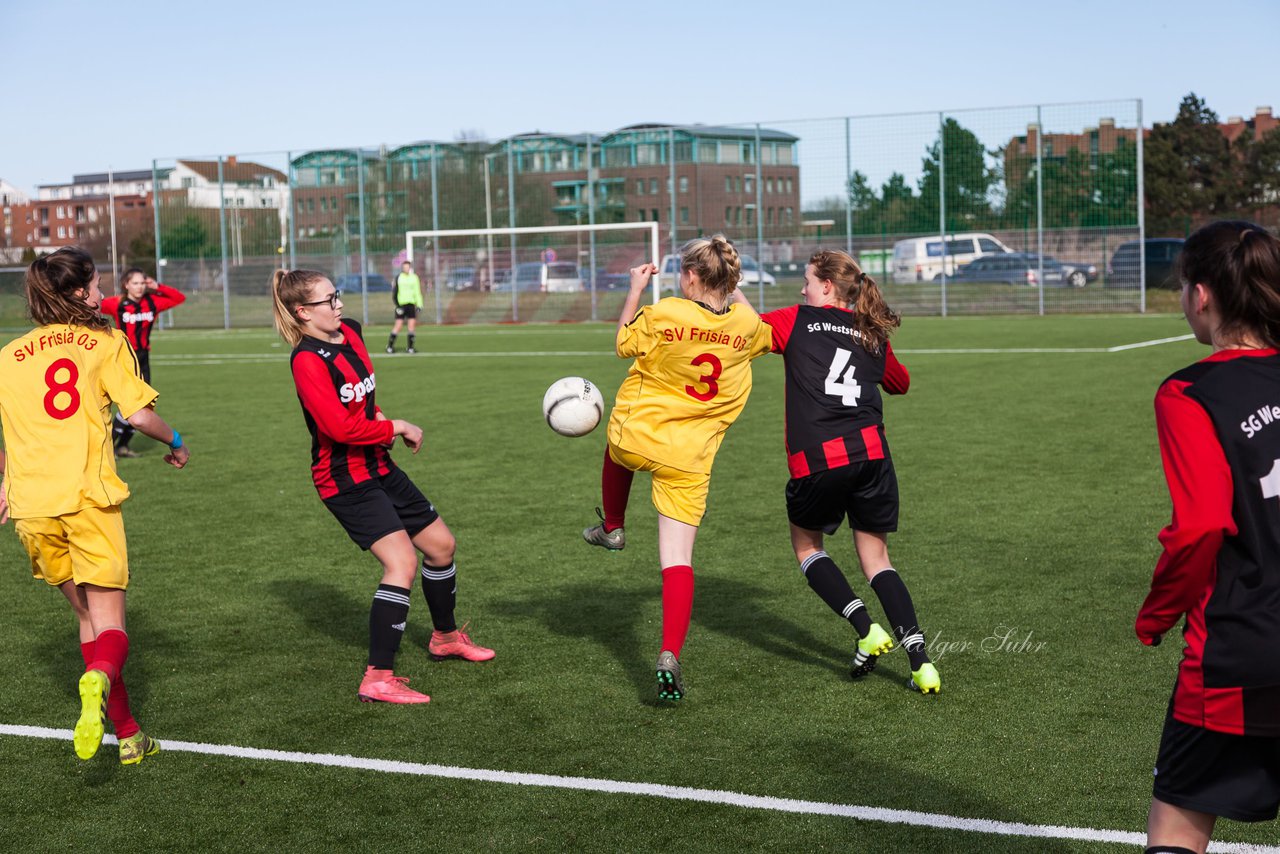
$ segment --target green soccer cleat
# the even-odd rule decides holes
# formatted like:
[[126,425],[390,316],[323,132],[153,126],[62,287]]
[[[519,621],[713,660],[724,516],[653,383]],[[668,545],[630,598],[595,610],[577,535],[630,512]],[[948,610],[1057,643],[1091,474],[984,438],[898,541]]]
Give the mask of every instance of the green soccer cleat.
[[864,677],[873,671],[877,664],[879,656],[893,649],[894,643],[892,636],[877,623],[872,623],[866,637],[860,639],[857,643],[857,650],[851,666],[850,674],[852,678],[857,679]]
[[160,743],[140,731],[134,735],[119,741],[119,757],[121,765],[135,765],[141,763],[145,757],[152,756],[160,752]]
[[908,687],[923,694],[938,694],[940,690],[940,677],[933,663],[925,662],[918,670],[912,671],[911,677],[908,683]]
[[658,694],[659,699],[675,702],[680,700],[684,695],[684,691],[680,664],[674,654],[665,650],[658,655],[656,670]]
[[104,733],[105,709],[110,689],[110,681],[104,672],[95,669],[86,671],[80,679],[78,687],[82,706],[81,714],[75,726],[73,740],[75,752],[80,759],[85,760],[91,759],[99,749]]
[[612,551],[622,550],[625,546],[625,538],[624,529],[620,527],[610,531],[605,530],[603,513],[597,507],[596,512],[602,523],[585,529],[582,533],[583,538],[587,543],[605,548]]

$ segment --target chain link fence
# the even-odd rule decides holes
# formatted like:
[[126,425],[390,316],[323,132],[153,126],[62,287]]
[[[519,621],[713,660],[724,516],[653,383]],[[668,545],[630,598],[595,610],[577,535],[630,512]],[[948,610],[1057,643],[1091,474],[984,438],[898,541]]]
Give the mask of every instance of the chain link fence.
[[[369,147],[157,159],[152,163],[153,203],[151,229],[118,235],[122,264],[138,264],[188,295],[187,303],[165,316],[170,325],[232,328],[270,324],[270,277],[277,267],[321,269],[347,294],[348,313],[376,323],[390,320],[393,278],[407,256],[406,232],[486,228],[571,227],[657,221],[663,258],[691,237],[725,232],[744,254],[744,289],[757,305],[769,308],[796,302],[806,260],[817,248],[844,248],[882,285],[890,303],[905,314],[949,314],[1141,311],[1159,297],[1148,253],[1136,251],[1143,232],[1141,102],[1119,101],[726,125],[636,125],[607,133],[519,135],[500,140],[465,139]],[[425,242],[412,253],[427,303],[422,322],[612,319],[620,303],[628,268],[649,258],[652,250],[635,234],[573,230],[514,241],[505,233]],[[572,299],[546,289],[549,271],[558,288],[578,288]],[[12,284],[0,275],[0,301],[12,296]],[[542,300],[537,309],[521,312],[521,300]]]

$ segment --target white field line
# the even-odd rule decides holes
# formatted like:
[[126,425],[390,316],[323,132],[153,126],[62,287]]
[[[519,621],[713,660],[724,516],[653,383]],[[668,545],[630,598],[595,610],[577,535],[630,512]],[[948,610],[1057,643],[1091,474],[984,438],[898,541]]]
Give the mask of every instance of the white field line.
[[[895,352],[905,355],[1025,354],[1096,354],[1115,353],[1164,344],[1190,340],[1195,336],[1189,334],[1108,347],[1056,348],[966,348],[902,349]],[[386,354],[375,354],[379,360],[386,358],[499,358],[510,357],[527,358],[550,357],[615,357],[612,352],[605,350],[581,351],[508,351],[452,351]],[[257,353],[243,354],[170,354],[154,356],[153,360],[160,364],[214,365],[223,364],[253,364],[285,361],[289,355],[282,351],[276,354]]]
[[[828,816],[1007,836],[1088,841],[1136,845],[1144,845],[1145,835],[1139,832],[1007,822],[878,807],[859,806],[752,795],[728,791],[592,778],[500,771],[329,754],[306,753],[163,739],[162,744],[165,752],[180,752],[398,774],[603,793],[636,795],[723,805],[748,809]],[[72,741],[72,730],[0,724],[0,735]],[[1245,844],[1214,842],[1208,851],[1238,854],[1280,854],[1280,848]],[[115,737],[106,736],[104,743],[116,743]]]

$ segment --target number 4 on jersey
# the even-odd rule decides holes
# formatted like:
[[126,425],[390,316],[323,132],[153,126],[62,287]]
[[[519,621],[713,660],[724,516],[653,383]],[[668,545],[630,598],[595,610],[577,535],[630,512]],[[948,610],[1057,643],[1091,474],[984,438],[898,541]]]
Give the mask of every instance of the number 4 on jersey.
[[862,388],[854,377],[856,367],[850,363],[853,354],[849,349],[837,348],[831,364],[825,383],[825,393],[832,396],[840,397],[843,405],[857,407]]

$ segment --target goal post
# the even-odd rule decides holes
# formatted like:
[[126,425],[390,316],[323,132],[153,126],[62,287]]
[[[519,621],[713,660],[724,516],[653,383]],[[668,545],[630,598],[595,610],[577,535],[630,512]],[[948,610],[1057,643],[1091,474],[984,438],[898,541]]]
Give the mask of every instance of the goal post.
[[[489,297],[510,295],[510,321],[535,319],[521,314],[521,297],[533,294],[555,294],[558,301],[567,299],[562,294],[590,295],[590,320],[598,319],[598,294],[616,290],[622,270],[607,271],[621,263],[643,259],[659,266],[660,231],[658,221],[575,225],[419,230],[406,230],[404,257],[411,265],[419,254],[423,255],[434,293],[436,323],[445,323],[445,298],[452,298],[450,291],[480,291]],[[640,244],[612,242],[602,248],[596,238],[604,235],[622,237],[629,233],[636,235]],[[652,285],[654,303],[661,297],[661,268]],[[420,254],[415,248],[415,242],[430,244]],[[609,248],[609,259],[601,264],[600,253]],[[558,261],[563,256],[573,256],[573,261]],[[547,281],[548,274],[564,277]],[[609,282],[599,281],[607,273]]]

